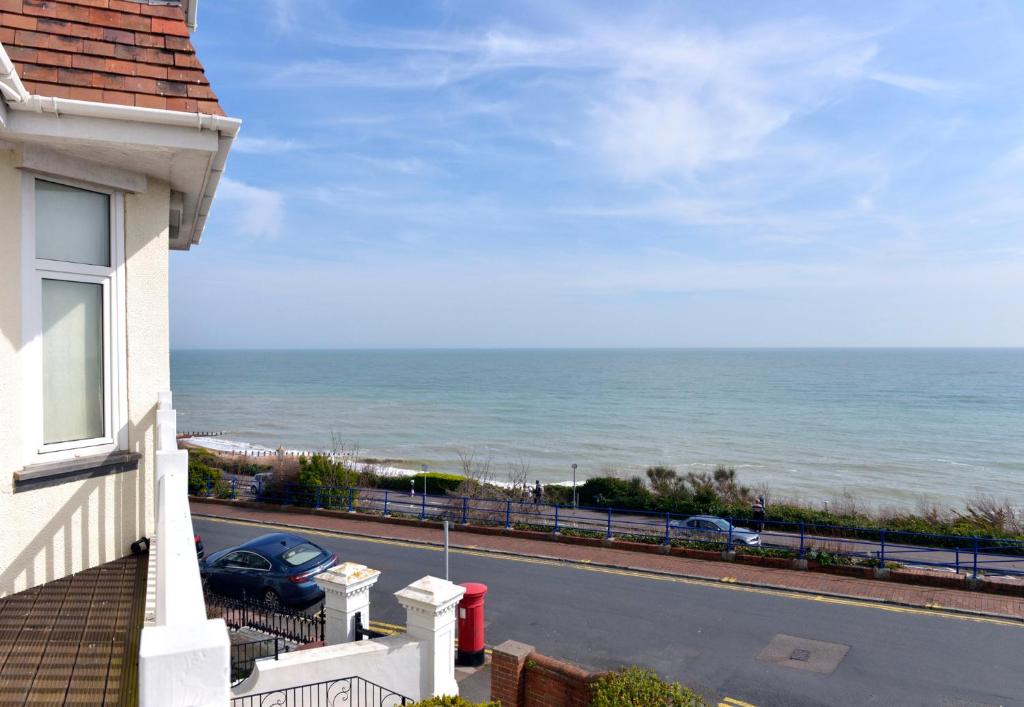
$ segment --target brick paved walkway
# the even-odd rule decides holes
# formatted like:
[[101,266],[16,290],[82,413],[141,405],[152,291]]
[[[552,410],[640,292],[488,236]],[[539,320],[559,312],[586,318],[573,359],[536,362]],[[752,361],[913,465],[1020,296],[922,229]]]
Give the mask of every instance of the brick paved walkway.
[[[609,566],[634,570],[657,572],[705,580],[733,582],[740,584],[855,599],[882,602],[929,609],[940,609],[1024,620],[1024,598],[950,589],[936,588],[799,571],[642,553],[610,548],[592,547],[465,532],[454,529],[450,532],[451,547]],[[435,529],[337,517],[315,513],[297,513],[193,502],[192,514],[231,519],[272,523],[372,537],[439,544],[442,534]]]

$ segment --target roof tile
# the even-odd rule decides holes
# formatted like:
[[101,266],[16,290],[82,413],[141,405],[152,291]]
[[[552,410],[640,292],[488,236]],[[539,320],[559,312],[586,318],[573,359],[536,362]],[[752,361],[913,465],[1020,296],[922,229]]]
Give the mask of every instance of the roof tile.
[[35,30],[37,25],[36,18],[19,14],[3,13],[0,17],[0,21],[5,27],[13,29],[20,29]]
[[157,33],[161,33],[169,35],[174,35],[188,37],[189,33],[188,28],[184,21],[183,17],[175,19],[159,17],[152,17],[152,30]]
[[79,22],[89,22],[89,16],[90,8],[71,4],[62,3],[57,6],[56,18],[63,19]]
[[[107,62],[104,58],[91,56],[84,54],[71,55],[71,66],[75,68],[96,71],[105,71]],[[62,57],[68,55],[57,55]]]
[[103,27],[102,38],[107,41],[123,43],[124,44],[134,44],[134,33],[125,30],[115,29],[117,28]]
[[103,102],[125,105],[135,105],[135,98],[134,94],[124,92],[108,90],[102,91]]
[[134,2],[123,0],[109,0],[109,9],[136,14],[140,14],[142,11],[143,4],[139,2]]
[[115,56],[115,45],[107,42],[86,40],[84,43],[84,51],[90,54],[111,57]]
[[60,52],[56,52],[45,50],[38,50],[34,61],[38,64],[68,67],[74,67],[74,58],[82,55],[77,55]]
[[57,5],[49,0],[23,0],[23,12],[26,14],[53,17],[57,17]]

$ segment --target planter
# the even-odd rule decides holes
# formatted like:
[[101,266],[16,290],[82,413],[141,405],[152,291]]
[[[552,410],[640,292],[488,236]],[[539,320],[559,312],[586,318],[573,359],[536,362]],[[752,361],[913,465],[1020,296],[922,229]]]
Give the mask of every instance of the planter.
[[946,575],[935,573],[917,572],[897,569],[893,569],[889,571],[889,576],[892,581],[923,586],[954,589],[967,589],[966,577],[953,574]]
[[835,565],[827,565],[825,566],[820,566],[817,571],[824,573],[843,576],[866,579],[875,579],[875,569],[870,567],[849,566]]
[[765,556],[740,554],[736,554],[734,561],[738,563],[772,568],[791,569],[793,564],[793,558],[789,558]]
[[670,555],[695,559],[722,561],[721,552],[709,550],[699,550],[682,547],[675,547],[670,550]]

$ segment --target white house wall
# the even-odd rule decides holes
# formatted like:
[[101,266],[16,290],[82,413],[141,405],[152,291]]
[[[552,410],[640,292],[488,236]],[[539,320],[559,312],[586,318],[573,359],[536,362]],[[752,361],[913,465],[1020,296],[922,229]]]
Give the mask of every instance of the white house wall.
[[23,468],[22,409],[24,396],[38,393],[23,390],[23,360],[21,334],[21,174],[13,151],[0,145],[0,400],[0,597],[124,556],[129,553],[131,542],[153,531],[153,472],[157,391],[169,389],[168,330],[168,219],[171,189],[165,183],[150,178],[145,193],[125,195],[126,272],[124,277],[129,450],[143,454],[138,470],[14,493],[13,474]]

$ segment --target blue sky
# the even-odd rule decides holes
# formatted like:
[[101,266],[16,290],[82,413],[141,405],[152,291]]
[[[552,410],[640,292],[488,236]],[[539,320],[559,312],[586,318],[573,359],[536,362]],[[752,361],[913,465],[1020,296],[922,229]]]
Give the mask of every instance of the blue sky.
[[224,0],[202,3],[194,41],[224,107],[245,121],[200,246],[172,257],[172,347],[961,346],[1024,345],[1024,5],[1013,2],[707,3],[685,2],[347,2],[340,0]]

